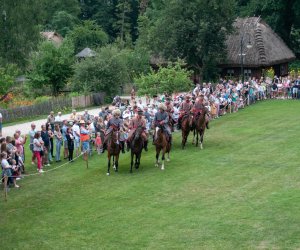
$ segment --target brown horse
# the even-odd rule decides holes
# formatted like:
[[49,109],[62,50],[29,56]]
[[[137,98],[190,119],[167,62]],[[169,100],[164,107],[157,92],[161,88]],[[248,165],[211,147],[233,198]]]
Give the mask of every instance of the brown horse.
[[118,131],[113,129],[109,138],[108,137],[107,149],[108,155],[107,153],[108,161],[108,168],[107,173],[108,177],[110,175],[111,157],[113,157],[113,167],[116,173],[117,171],[118,173],[118,162],[120,151],[120,144],[118,137],[119,137],[118,133],[119,133]]
[[134,155],[135,157],[135,168],[137,169],[139,168],[141,156],[144,145],[143,139],[141,135],[143,131],[143,126],[142,128],[141,126],[137,128],[135,132],[132,140],[130,144],[131,154],[131,164],[130,173],[132,173],[132,169],[134,161]]
[[164,131],[162,126],[157,126],[155,129],[155,133],[154,137],[156,149],[156,161],[155,166],[158,167],[159,165],[159,158],[160,152],[162,152],[162,156],[161,160],[162,160],[161,170],[164,170],[164,166],[165,154],[166,152],[168,155],[167,161],[170,161],[170,156],[169,156],[171,149],[171,145],[170,141],[167,140],[167,137]]
[[204,134],[206,127],[206,112],[208,112],[204,109],[201,109],[196,115],[194,119],[194,132],[193,143],[194,145],[195,137],[196,135],[196,147],[198,147],[199,140],[200,138],[200,148],[203,149],[203,140]]
[[182,123],[181,127],[182,133],[182,149],[184,149],[187,141],[188,136],[191,130],[190,117],[191,116],[187,114],[182,117]]

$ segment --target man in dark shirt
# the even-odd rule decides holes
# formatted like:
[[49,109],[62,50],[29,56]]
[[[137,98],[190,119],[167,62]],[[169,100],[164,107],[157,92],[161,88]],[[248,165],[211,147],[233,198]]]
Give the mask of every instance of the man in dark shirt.
[[41,128],[42,129],[41,132],[41,136],[44,143],[44,149],[43,159],[42,161],[44,165],[45,163],[45,166],[50,166],[49,159],[48,154],[49,156],[50,148],[50,140],[48,132],[46,129],[46,125],[42,125]]

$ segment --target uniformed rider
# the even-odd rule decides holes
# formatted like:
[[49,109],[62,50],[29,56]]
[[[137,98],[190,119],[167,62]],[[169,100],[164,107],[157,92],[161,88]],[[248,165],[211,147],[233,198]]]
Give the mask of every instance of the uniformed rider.
[[[166,106],[162,103],[161,102],[158,106],[159,111],[155,114],[154,120],[153,122],[154,128],[160,125],[167,134],[168,140],[171,144],[172,140],[172,136],[171,131],[169,124],[169,116],[167,112],[166,111]],[[153,142],[154,143],[155,143],[154,139]]]
[[[113,117],[109,120],[106,127],[106,131],[103,146],[103,153],[107,147],[107,143],[108,139],[111,135],[112,131],[115,130],[119,131],[121,127],[123,124],[123,120],[120,118],[121,112],[119,109],[114,109],[112,113]],[[119,143],[119,139],[118,137],[117,143]],[[120,146],[121,148],[121,145]]]
[[130,141],[131,143],[134,134],[138,127],[142,127],[143,131],[142,130],[141,136],[143,140],[144,144],[144,147],[145,151],[148,151],[147,144],[148,146],[148,137],[146,131],[146,121],[144,117],[143,118],[143,113],[142,109],[138,108],[136,115],[130,122],[129,127],[130,130],[127,141],[127,148],[129,151],[130,145]]
[[209,129],[208,125],[209,121],[209,117],[208,116],[209,112],[207,108],[204,104],[204,97],[205,96],[201,95],[200,96],[196,98],[195,104],[193,106],[192,111],[194,119],[195,119],[199,112],[200,112],[204,111],[205,113],[206,124],[206,128]]
[[181,129],[181,125],[183,117],[187,115],[189,116],[191,113],[191,112],[193,105],[191,101],[191,97],[188,93],[185,97],[185,100],[180,104],[179,111],[180,114],[178,120],[178,129]]

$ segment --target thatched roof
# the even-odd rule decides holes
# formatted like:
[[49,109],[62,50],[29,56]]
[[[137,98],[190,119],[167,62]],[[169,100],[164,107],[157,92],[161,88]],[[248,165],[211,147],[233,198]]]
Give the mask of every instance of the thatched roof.
[[[241,63],[241,42],[242,32],[245,31],[250,35],[244,35],[244,67],[252,67],[269,66],[289,62],[296,58],[294,54],[287,46],[284,42],[264,21],[259,18],[255,17],[249,17],[247,18],[239,18],[235,21],[234,26],[236,30],[232,35],[228,36],[226,43],[228,52],[226,61],[221,65],[224,66],[239,67]],[[246,48],[247,43],[249,40],[250,36],[250,41],[253,46],[249,49]]]
[[81,58],[94,57],[96,54],[94,51],[89,48],[86,48],[84,49],[80,52],[77,54],[76,53],[76,57]]
[[48,31],[50,32],[40,32],[40,33],[42,36],[43,37],[50,41],[51,41],[56,44],[60,45],[62,43],[63,39],[63,37],[59,34],[58,33],[53,31]]

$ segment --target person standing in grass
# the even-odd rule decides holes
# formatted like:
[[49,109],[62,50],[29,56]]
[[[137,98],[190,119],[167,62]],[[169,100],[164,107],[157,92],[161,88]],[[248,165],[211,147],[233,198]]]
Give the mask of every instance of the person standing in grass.
[[55,119],[54,113],[52,110],[47,118],[47,123],[50,124],[52,132],[54,131],[54,127]]
[[66,136],[68,149],[68,156],[69,162],[73,162],[73,158],[74,146],[74,137],[72,131],[73,130],[69,127],[68,127],[66,132]]
[[7,152],[2,152],[1,155],[1,160],[2,174],[2,178],[4,178],[4,181],[6,185],[10,183],[11,179],[13,182],[15,187],[18,188],[20,187],[16,184],[16,178],[13,178],[12,175],[12,171],[13,173],[12,167],[9,163],[7,159]]
[[36,158],[35,157],[34,151],[33,150],[34,146],[33,143],[34,137],[36,133],[36,126],[33,122],[31,125],[31,130],[29,132],[30,144],[29,146],[32,153],[32,165],[36,164],[34,162]]
[[43,160],[43,165],[48,167],[49,166],[50,166],[49,158],[50,148],[50,140],[48,132],[46,129],[46,125],[42,125],[41,128],[42,129],[41,132],[41,136],[44,143],[44,149],[43,147],[44,154],[42,158]]
[[43,148],[44,143],[41,137],[41,135],[40,131],[37,131],[34,136],[33,145],[33,152],[37,161],[37,166],[38,170],[40,173],[44,172],[42,168],[42,164]]
[[67,122],[68,124],[67,120],[63,120],[63,125],[61,129],[63,139],[64,153],[64,159],[67,159],[68,157],[68,142],[66,137],[67,131]]
[[62,142],[62,138],[63,140],[59,125],[57,124],[56,123],[55,128],[54,135],[56,143],[56,162],[60,162],[61,161],[60,158],[61,148]]
[[77,123],[79,123],[75,120],[73,125],[72,128],[74,140],[74,147],[76,151],[76,157],[80,156],[79,155],[80,143],[80,129]]
[[80,140],[82,143],[82,151],[84,154],[84,160],[87,160],[88,155],[89,151],[89,147],[90,133],[85,127],[85,123],[84,120],[81,120],[80,123]]

